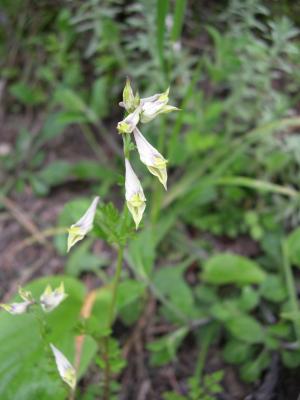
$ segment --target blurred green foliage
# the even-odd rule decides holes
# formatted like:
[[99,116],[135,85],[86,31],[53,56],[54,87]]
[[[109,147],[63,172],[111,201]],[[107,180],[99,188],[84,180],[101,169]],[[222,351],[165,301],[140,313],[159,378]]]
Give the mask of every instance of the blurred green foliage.
[[[110,297],[110,278],[105,270],[111,263],[110,252],[98,258],[92,252],[94,241],[99,238],[112,245],[129,243],[125,255],[128,268],[124,270],[117,300],[118,314],[124,326],[131,326],[138,320],[151,295],[159,301],[158,316],[175,328],[147,344],[152,367],[175,362],[188,334],[196,338],[199,351],[195,374],[189,381],[186,393],[165,392],[165,399],[214,399],[221,390],[222,372],[206,373],[204,364],[210,347],[216,346],[226,362],[237,366],[242,380],[257,383],[276,352],[284,366],[294,368],[300,365],[300,317],[297,298],[298,270],[300,263],[300,209],[299,182],[300,148],[298,110],[299,106],[300,62],[299,30],[291,19],[292,3],[282,15],[276,6],[259,0],[231,0],[205,11],[197,1],[144,0],[129,2],[114,0],[58,1],[2,1],[0,17],[1,91],[4,113],[11,118],[38,119],[38,126],[23,122],[10,152],[0,155],[1,194],[19,193],[29,186],[36,196],[47,196],[56,187],[80,181],[93,193],[100,194],[104,200],[98,211],[92,235],[71,252],[65,263],[66,282],[70,282],[70,299],[75,285],[85,290],[78,280],[83,273],[95,274],[104,283],[98,292],[93,314],[85,323],[92,342],[83,371],[92,362],[103,370],[103,360],[92,352],[95,333],[107,319],[107,307]],[[127,74],[145,95],[163,90],[170,84],[172,103],[181,108],[180,112],[145,128],[153,143],[169,160],[169,191],[165,194],[146,177],[142,180],[146,191],[152,194],[147,202],[148,216],[137,236],[126,213],[122,214],[111,202],[119,205],[124,181],[119,139],[115,126],[122,116],[117,107]],[[18,377],[21,367],[15,363],[16,349],[23,348],[26,337],[19,337],[19,327],[32,323],[1,314],[2,326],[0,353],[4,351],[0,392],[3,398],[13,387],[23,392],[23,399],[37,397],[40,389],[33,384],[41,379],[46,383],[47,374]],[[88,203],[85,198],[67,203],[58,219],[58,227],[67,227],[79,218]],[[90,146],[90,157],[77,156],[70,160],[60,150],[53,161],[48,156],[50,146],[70,147],[75,140]],[[118,341],[112,340],[110,344],[112,368],[117,375],[125,366]],[[43,356],[36,350],[24,355],[24,368],[43,363]],[[54,242],[58,253],[65,255],[65,238],[56,235]],[[92,384],[79,398],[94,399],[100,394]],[[72,341],[78,320],[79,308],[70,320]],[[239,245],[236,255],[229,246],[233,243]],[[68,312],[69,299],[60,312]],[[58,320],[53,322],[54,331],[60,326]],[[120,389],[117,385],[112,391],[117,394]],[[70,131],[73,138],[63,136]],[[193,284],[186,278],[192,274]],[[58,278],[46,277],[43,282]],[[40,287],[37,280],[32,287]]]

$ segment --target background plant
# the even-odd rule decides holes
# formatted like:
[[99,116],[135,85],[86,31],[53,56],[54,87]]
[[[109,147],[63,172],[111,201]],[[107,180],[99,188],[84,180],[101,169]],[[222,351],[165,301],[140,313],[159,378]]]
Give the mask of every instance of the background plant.
[[[147,201],[147,215],[139,236],[133,238],[124,254],[125,263],[117,303],[118,311],[111,351],[115,360],[115,394],[122,379],[118,371],[128,371],[133,360],[129,357],[126,370],[119,354],[135,326],[139,324],[153,298],[156,305],[155,326],[167,325],[166,332],[145,336],[144,364],[149,371],[163,371],[163,364],[175,369],[184,364],[184,353],[197,354],[186,374],[174,373],[180,384],[175,388],[167,385],[158,390],[171,396],[196,398],[202,392],[217,397],[203,380],[222,368],[225,374],[220,381],[223,391],[228,391],[226,363],[239,366],[240,379],[260,385],[269,370],[274,374],[278,365],[295,368],[299,363],[297,290],[299,257],[298,129],[299,44],[297,6],[288,1],[274,5],[261,1],[233,1],[211,4],[207,9],[200,1],[143,1],[128,3],[107,1],[41,3],[34,11],[23,2],[4,2],[1,23],[1,81],[4,122],[18,127],[15,140],[11,141],[5,130],[0,142],[10,145],[0,155],[4,217],[7,200],[14,199],[20,206],[28,191],[51,201],[60,188],[73,188],[72,201],[64,207],[58,218],[58,229],[40,224],[40,230],[52,235],[57,253],[65,254],[65,237],[56,233],[77,221],[87,207],[91,194],[100,194],[104,201],[96,217],[94,232],[65,259],[62,274],[71,275],[77,285],[91,275],[99,285],[91,315],[79,325],[75,322],[90,295],[81,297],[70,327],[70,337],[58,345],[72,361],[74,348],[67,348],[81,329],[107,333],[99,324],[107,310],[114,257],[105,246],[97,253],[97,236],[110,243],[127,235],[119,224],[121,204],[118,194],[124,182],[121,172],[123,165],[122,147],[113,127],[122,119],[121,111],[111,106],[120,100],[125,76],[129,76],[139,87],[141,98],[162,91],[171,83],[173,103],[183,110],[144,126],[143,133],[169,161],[169,189],[166,195],[137,162],[136,174],[143,177],[144,190],[152,194]],[[12,359],[3,365],[2,393],[10,387],[32,397],[39,389],[13,374],[14,363]],[[3,314],[3,343],[8,337],[13,349],[21,339],[14,339],[16,320]],[[83,382],[77,395],[96,399],[100,388],[91,380]],[[85,365],[103,365],[103,359],[91,351]],[[78,142],[77,157],[69,156],[68,148]],[[211,361],[216,352],[221,360],[217,367]],[[32,366],[29,355],[24,355],[25,365]],[[27,243],[33,244],[37,239],[33,235]],[[69,303],[69,298],[61,307],[62,312]],[[103,224],[111,229],[103,231]]]

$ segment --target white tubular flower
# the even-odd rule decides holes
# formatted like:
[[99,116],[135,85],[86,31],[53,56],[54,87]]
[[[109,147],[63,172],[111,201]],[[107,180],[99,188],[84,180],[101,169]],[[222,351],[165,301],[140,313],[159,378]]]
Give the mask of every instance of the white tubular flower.
[[18,315],[26,313],[28,309],[33,303],[32,301],[23,301],[25,302],[6,304],[2,303],[0,306],[2,308],[6,311],[13,315]]
[[117,129],[121,134],[132,133],[132,132],[137,125],[139,121],[140,117],[140,107],[137,107],[133,112],[129,114],[126,118],[118,123],[117,128]]
[[167,167],[166,169],[167,160],[149,143],[137,128],[133,131],[134,137],[141,161],[145,164],[150,172],[157,177],[167,191]]
[[146,201],[141,184],[134,171],[133,170],[129,161],[126,157],[125,159],[125,195],[127,206],[134,220],[137,229],[142,218],[146,205],[145,203]]
[[178,108],[167,104],[169,99],[168,95],[169,93],[169,87],[165,92],[157,94],[147,98],[141,99],[141,109],[140,120],[142,123],[146,123],[150,121],[160,114],[168,113],[173,111],[178,110]]
[[59,374],[64,382],[66,382],[74,391],[76,384],[76,373],[75,369],[67,359],[54,345],[50,343],[50,346],[55,358],[56,364]]
[[50,312],[56,308],[67,296],[66,292],[65,294],[64,285],[62,281],[60,285],[60,286],[53,290],[52,289],[50,285],[48,285],[43,293],[40,298],[40,302],[41,306],[45,312]]
[[71,226],[68,231],[69,232],[68,239],[67,248],[67,252],[69,252],[72,246],[73,246],[79,241],[83,239],[88,232],[92,230],[93,226],[93,223],[96,212],[97,206],[99,201],[99,197],[95,197],[95,198],[86,212],[75,224],[71,225]]

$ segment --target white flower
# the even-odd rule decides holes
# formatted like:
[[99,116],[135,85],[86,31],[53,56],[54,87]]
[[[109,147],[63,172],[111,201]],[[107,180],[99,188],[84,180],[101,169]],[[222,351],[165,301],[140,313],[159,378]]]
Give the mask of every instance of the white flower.
[[139,121],[140,117],[140,107],[138,107],[124,119],[118,123],[117,128],[119,132],[119,133],[123,134],[127,133],[131,133],[137,125]]
[[145,138],[137,128],[133,132],[136,144],[139,154],[141,160],[147,167],[150,172],[157,177],[166,190],[167,188],[167,171],[166,167],[167,161]]
[[141,99],[140,104],[141,102],[140,120],[142,123],[146,123],[150,121],[160,114],[167,113],[178,110],[178,108],[167,104],[169,99],[168,94],[169,96],[169,87],[165,92],[156,94],[150,97]]
[[40,298],[40,303],[42,307],[45,312],[50,312],[58,306],[67,296],[67,295],[64,290],[64,285],[62,281],[60,285],[60,286],[53,290],[52,289],[50,285],[48,285],[43,293]]
[[25,302],[6,304],[2,303],[0,306],[2,308],[6,311],[13,315],[17,315],[26,313],[29,306],[33,304],[31,301],[23,301]]
[[140,222],[142,218],[146,205],[145,203],[146,201],[141,184],[134,171],[133,170],[129,161],[126,157],[125,160],[125,195],[127,206],[134,220],[137,229]]
[[97,207],[99,201],[99,197],[95,197],[95,198],[86,212],[75,224],[71,225],[71,226],[68,231],[69,232],[67,248],[68,253],[71,248],[71,247],[84,238],[87,233],[92,230],[93,226],[93,223]]
[[26,313],[28,309],[31,305],[35,303],[31,292],[29,291],[25,291],[23,288],[19,287],[19,296],[25,301],[21,302],[8,304],[1,303],[0,306],[2,308],[6,311],[13,315],[17,315],[21,314]]
[[76,373],[75,369],[70,363],[67,359],[54,345],[50,343],[50,346],[55,358],[56,363],[58,371],[63,381],[66,382],[74,391],[76,384]]

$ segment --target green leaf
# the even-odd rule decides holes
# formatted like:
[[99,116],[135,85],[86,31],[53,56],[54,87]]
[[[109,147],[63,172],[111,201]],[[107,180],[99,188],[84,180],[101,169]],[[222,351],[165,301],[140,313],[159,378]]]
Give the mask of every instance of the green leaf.
[[[155,271],[153,279],[153,284],[161,294],[165,296],[180,313],[183,317],[191,319],[196,318],[200,318],[201,314],[195,304],[192,291],[191,289],[185,281],[183,275],[187,265],[185,262],[178,265],[166,266]],[[173,322],[178,322],[178,315],[173,310],[173,309],[166,304],[162,308],[162,312],[167,319]]]
[[151,356],[150,360],[151,364],[156,366],[163,365],[175,359],[177,350],[180,345],[187,334],[189,330],[185,327],[182,327],[171,333],[167,335],[163,336],[163,337],[148,344],[147,347],[151,352]]
[[258,321],[254,318],[248,315],[242,315],[229,319],[225,324],[226,327],[233,336],[242,341],[248,343],[262,343],[264,340],[264,332],[262,327]]
[[300,350],[293,350],[291,351],[286,350],[282,351],[282,360],[284,365],[289,368],[295,368],[300,366]]
[[65,267],[65,271],[70,275],[75,276],[79,276],[83,272],[89,271],[97,274],[99,268],[109,264],[110,261],[106,258],[102,256],[97,256],[91,253],[90,249],[93,239],[88,238],[82,242],[77,244],[77,246],[73,249],[68,259]]
[[300,227],[299,227],[289,234],[286,240],[287,244],[288,257],[289,257],[291,263],[297,266],[298,267],[300,267]]
[[242,288],[242,291],[241,296],[238,300],[238,303],[241,310],[246,312],[249,311],[253,310],[258,304],[260,299],[259,293],[250,286],[246,286]]
[[180,37],[183,25],[185,13],[186,4],[186,0],[176,0],[175,5],[174,20],[171,35],[171,37],[173,41],[177,41]]
[[204,270],[202,274],[202,278],[209,283],[219,285],[235,283],[236,284],[243,285],[261,283],[265,278],[265,274],[257,263],[242,256],[229,253],[220,253],[209,258],[204,264]]
[[11,85],[9,89],[11,94],[18,100],[22,103],[26,105],[33,106],[37,105],[45,101],[46,97],[45,93],[38,87],[34,87],[30,86],[24,82],[18,82],[16,83]]
[[263,351],[255,360],[252,360],[243,365],[240,370],[240,374],[243,380],[247,382],[255,382],[260,376],[262,371],[269,366],[271,359],[271,355],[267,352]]
[[71,170],[71,166],[69,162],[60,160],[56,160],[56,161],[48,165],[40,171],[39,171],[37,175],[38,179],[42,181],[47,187],[49,187],[61,184],[70,176]]
[[241,342],[237,340],[231,339],[226,344],[223,350],[223,356],[226,362],[234,364],[240,364],[248,360],[251,356],[253,352],[253,347],[250,345],[243,342]]
[[267,278],[262,284],[260,290],[261,295],[268,300],[274,302],[282,302],[286,299],[287,295],[286,287],[285,287],[284,283],[280,277],[276,275],[272,274],[268,274]]
[[142,282],[130,279],[128,279],[120,283],[118,290],[117,297],[117,304],[118,312],[122,320],[125,324],[129,326],[133,324],[138,318],[140,314],[143,309],[145,303],[144,298],[146,285]]
[[129,255],[129,261],[132,266],[137,273],[142,277],[146,277],[150,276],[153,268],[156,254],[155,249],[155,238],[151,229],[144,229],[135,238],[130,241],[128,249]]
[[[15,399],[30,400],[35,399],[52,400],[54,392],[56,400],[65,400],[67,390],[62,383],[57,371],[54,359],[47,354],[48,348],[44,348],[39,332],[39,326],[32,313],[18,316],[13,316],[1,311],[0,316],[1,329],[0,334],[0,356],[1,360],[0,373],[0,391],[2,399]],[[68,297],[54,310],[44,316],[51,329],[48,333],[48,339],[64,353],[71,363],[74,363],[75,343],[75,337],[74,328],[76,327],[85,294],[85,287],[78,281],[66,276],[49,276],[36,280],[24,288],[32,291],[34,297],[38,298],[44,290],[47,284],[57,287],[63,281]],[[84,343],[79,373],[79,377],[83,375],[95,354],[96,348],[95,342],[90,338]]]
[[105,77],[101,77],[94,82],[92,89],[91,108],[98,117],[98,118],[102,118],[107,116],[108,112],[108,85],[107,78]]

